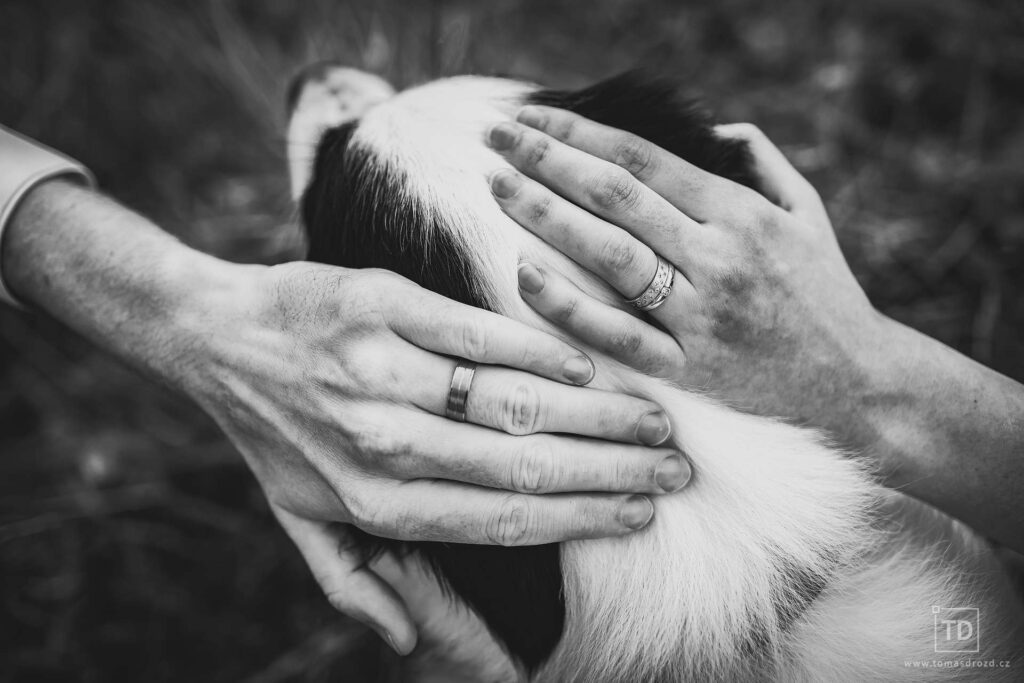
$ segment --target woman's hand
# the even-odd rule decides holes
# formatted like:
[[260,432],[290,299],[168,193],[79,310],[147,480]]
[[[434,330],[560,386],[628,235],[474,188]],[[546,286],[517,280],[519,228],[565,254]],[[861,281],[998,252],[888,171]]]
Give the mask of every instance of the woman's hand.
[[[296,263],[245,270],[228,307],[206,306],[217,314],[195,321],[199,346],[181,383],[219,423],[246,458],[264,488],[276,515],[300,548],[331,601],[341,610],[370,622],[403,653],[416,638],[400,600],[344,542],[345,529],[333,522],[349,523],[375,535],[408,540],[524,545],[629,533],[646,525],[654,510],[643,495],[678,490],[689,477],[689,467],[678,452],[656,446],[669,436],[669,423],[659,407],[645,400],[582,387],[593,377],[593,364],[580,351],[546,334],[497,315],[447,300],[393,273]],[[467,402],[467,424],[443,418],[454,356],[480,362]]]
[[584,296],[574,285],[532,263],[520,267],[520,283],[524,298],[543,314],[631,365],[719,395],[734,405],[828,429],[831,435],[872,457],[886,483],[968,523],[984,535],[1024,553],[1024,511],[1018,499],[1024,480],[1024,386],[875,311],[850,272],[816,192],[757,129],[747,125],[723,126],[719,133],[748,140],[760,194],[701,170],[643,140],[554,108],[528,107],[519,112],[519,124],[502,124],[490,130],[489,142],[529,178],[505,171],[492,176],[493,194],[511,217],[604,279],[626,298],[634,298],[651,283],[658,253],[678,268],[672,294],[651,314],[668,333]]
[[517,123],[494,126],[488,142],[527,177],[506,170],[492,176],[492,190],[505,211],[518,222],[602,278],[628,300],[642,293],[653,279],[659,254],[677,268],[674,286],[665,303],[650,314],[667,332],[663,332],[623,311],[597,302],[540,264],[523,264],[519,271],[525,301],[581,339],[642,370],[709,391],[739,407],[764,414],[778,415],[837,429],[842,436],[851,436],[845,402],[851,385],[863,383],[861,359],[880,320],[848,268],[818,195],[761,133],[748,125],[722,126],[719,133],[748,140],[763,195],[702,170],[644,140],[558,109],[531,106],[521,110]]

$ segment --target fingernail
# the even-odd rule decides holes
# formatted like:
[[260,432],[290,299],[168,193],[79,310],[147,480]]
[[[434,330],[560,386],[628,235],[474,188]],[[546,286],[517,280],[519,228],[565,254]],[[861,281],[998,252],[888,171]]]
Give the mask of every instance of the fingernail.
[[385,640],[388,644],[397,654],[401,655],[403,654],[395,642],[393,637],[390,632],[384,631]]
[[381,639],[393,650],[400,655],[404,654],[399,649],[390,631],[378,624],[368,621],[362,621],[367,625],[374,630]]
[[515,125],[507,123],[501,123],[492,127],[487,136],[487,144],[493,149],[499,151],[507,150],[513,147],[519,138],[519,130]]
[[509,171],[499,171],[491,177],[490,187],[493,194],[500,199],[509,199],[515,196],[518,192],[522,185],[522,180],[516,173]]
[[671,430],[671,425],[665,413],[659,411],[646,414],[641,419],[638,424],[636,431],[636,437],[637,441],[645,445],[654,446],[662,443],[669,437]]
[[516,121],[535,128],[539,130],[543,130],[547,122],[547,116],[539,108],[532,106],[526,106],[519,111],[516,117]]
[[523,262],[518,266],[518,279],[520,288],[531,294],[535,295],[541,292],[544,286],[544,277],[540,270],[531,264]]
[[653,516],[654,512],[653,505],[649,499],[643,496],[635,495],[629,498],[623,506],[620,513],[620,521],[629,528],[635,530],[640,529],[647,525]]
[[684,487],[690,481],[692,470],[688,462],[678,453],[665,458],[656,469],[656,482],[660,488],[669,493],[677,491]]
[[591,382],[596,372],[596,370],[592,360],[585,356],[578,356],[568,359],[563,366],[563,374],[565,378],[579,385],[585,385]]

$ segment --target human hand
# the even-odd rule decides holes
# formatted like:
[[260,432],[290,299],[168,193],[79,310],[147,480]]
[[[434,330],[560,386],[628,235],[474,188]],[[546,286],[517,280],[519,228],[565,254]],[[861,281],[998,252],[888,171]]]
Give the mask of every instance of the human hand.
[[847,266],[818,194],[755,127],[742,124],[718,128],[721,135],[742,137],[749,143],[761,194],[700,169],[646,141],[563,110],[532,106],[521,109],[517,123],[498,124],[489,132],[488,143],[527,177],[506,170],[492,176],[492,191],[508,215],[583,266],[599,275],[625,298],[634,298],[651,283],[659,254],[677,268],[673,290],[663,305],[649,314],[667,331],[663,332],[620,309],[601,304],[540,264],[522,264],[520,271],[521,288],[525,301],[580,339],[637,368],[714,394],[741,408],[816,424],[848,437],[856,430],[848,402],[862,378],[873,331],[882,323]]
[[[628,493],[660,493],[679,489],[689,477],[689,467],[677,451],[653,447],[669,437],[669,423],[659,407],[645,400],[581,387],[592,379],[594,366],[580,351],[548,335],[501,316],[447,300],[393,273],[296,263],[268,268],[246,266],[228,306],[207,306],[213,313],[195,323],[197,341],[184,387],[217,421],[244,455],[264,489],[276,516],[300,549],[331,602],[342,611],[371,624],[401,653],[411,650],[416,631],[396,593],[367,567],[346,542],[345,522],[378,536],[409,540],[524,545],[629,533],[647,524],[654,510],[648,498]],[[467,403],[467,424],[443,418],[454,361],[449,355],[480,362]]]

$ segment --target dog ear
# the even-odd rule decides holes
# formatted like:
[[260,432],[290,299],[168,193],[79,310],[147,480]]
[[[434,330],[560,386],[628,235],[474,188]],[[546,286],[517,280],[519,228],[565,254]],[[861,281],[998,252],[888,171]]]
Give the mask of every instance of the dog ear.
[[325,132],[329,129],[358,118],[370,108],[394,95],[395,90],[389,83],[376,75],[330,62],[320,62],[304,68],[292,80],[287,92],[287,105],[289,113],[289,123],[287,131],[287,152],[293,200],[297,200],[309,182],[317,148]]

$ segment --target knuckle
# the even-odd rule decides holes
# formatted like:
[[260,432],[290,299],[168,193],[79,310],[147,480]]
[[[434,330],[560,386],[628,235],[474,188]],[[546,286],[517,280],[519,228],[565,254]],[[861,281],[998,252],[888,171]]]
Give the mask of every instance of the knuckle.
[[511,546],[522,545],[529,537],[532,518],[534,513],[533,506],[529,500],[518,494],[511,494],[504,497],[494,513],[487,521],[485,527],[485,536],[491,544],[503,546]]
[[531,224],[538,225],[545,223],[550,214],[552,199],[549,195],[544,195],[531,202],[528,208],[527,215]]
[[394,453],[402,451],[403,447],[396,436],[389,430],[377,425],[368,424],[353,435],[352,439],[354,448],[366,461],[378,463],[382,456],[388,456]]
[[561,119],[557,125],[548,127],[550,132],[555,138],[563,141],[567,141],[571,139],[576,132],[578,120],[574,117],[566,116]]
[[639,177],[643,175],[649,175],[653,169],[654,161],[653,147],[648,143],[637,137],[628,136],[616,145],[613,156],[615,163],[626,170],[634,176]]
[[630,240],[620,237],[612,237],[600,248],[599,261],[607,273],[616,273],[632,271],[637,265],[638,255],[636,247]]
[[530,494],[537,494],[552,491],[555,479],[551,460],[543,449],[531,449],[522,451],[518,456],[513,458],[509,478],[512,490]]
[[634,461],[624,457],[615,460],[614,464],[612,465],[610,474],[613,478],[612,484],[617,488],[628,488],[640,481],[644,481],[654,478],[648,476],[647,468],[641,467]]
[[488,335],[485,326],[482,322],[474,320],[475,321],[468,321],[462,326],[461,335],[461,345],[464,357],[475,360],[481,360],[485,358],[489,347]]
[[755,281],[744,270],[737,268],[728,268],[717,274],[714,278],[715,285],[721,293],[733,306],[747,302],[755,286]]
[[610,337],[609,344],[611,350],[615,353],[619,355],[631,356],[637,354],[641,349],[643,345],[643,338],[641,334],[635,330],[629,329],[624,329],[617,332]]
[[343,502],[347,510],[352,523],[358,528],[368,533],[377,534],[383,531],[383,511],[379,505],[373,501],[373,498],[358,490],[346,492]]
[[625,171],[608,174],[604,179],[595,184],[595,188],[592,192],[592,199],[599,208],[607,210],[627,211],[636,207],[639,202],[640,194],[639,185],[635,178]]
[[375,456],[378,451],[378,432],[370,428],[366,428],[353,435],[352,440],[352,445],[356,452],[363,456]]
[[375,302],[380,309],[384,309],[394,302],[396,298],[394,294],[410,282],[398,274],[377,268],[371,268],[359,272],[357,277],[353,277],[345,283],[346,288],[355,295],[348,298]]
[[418,450],[407,440],[396,434],[390,434],[377,446],[381,455],[380,464],[381,468],[388,473],[398,476],[417,476],[431,463],[423,461]]
[[515,385],[504,399],[500,408],[502,429],[511,435],[522,435],[534,433],[540,429],[542,413],[539,395],[535,387],[525,382]]
[[[329,391],[345,385],[369,386],[373,384],[386,361],[385,355],[381,349],[381,345],[372,343],[369,339],[359,339],[352,342],[344,354],[339,354],[334,364],[322,366],[317,374],[320,379],[321,388]],[[337,373],[331,372],[331,368],[337,368]]]
[[569,322],[575,315],[579,306],[579,299],[575,297],[572,297],[559,306],[555,312],[554,317],[556,322],[564,324]]
[[380,526],[381,531],[380,535],[387,535],[404,540],[430,540],[435,536],[439,526],[435,520],[425,519],[420,511],[414,508],[409,508],[398,506],[389,513],[390,520],[383,520],[392,531],[388,534],[388,530]]
[[529,166],[536,166],[543,162],[550,152],[551,142],[547,137],[539,136],[527,147],[525,162]]
[[403,284],[413,284],[404,277],[392,271],[381,268],[369,268],[360,271],[364,278],[364,285],[373,290],[382,290],[386,291],[392,288],[400,286]]

